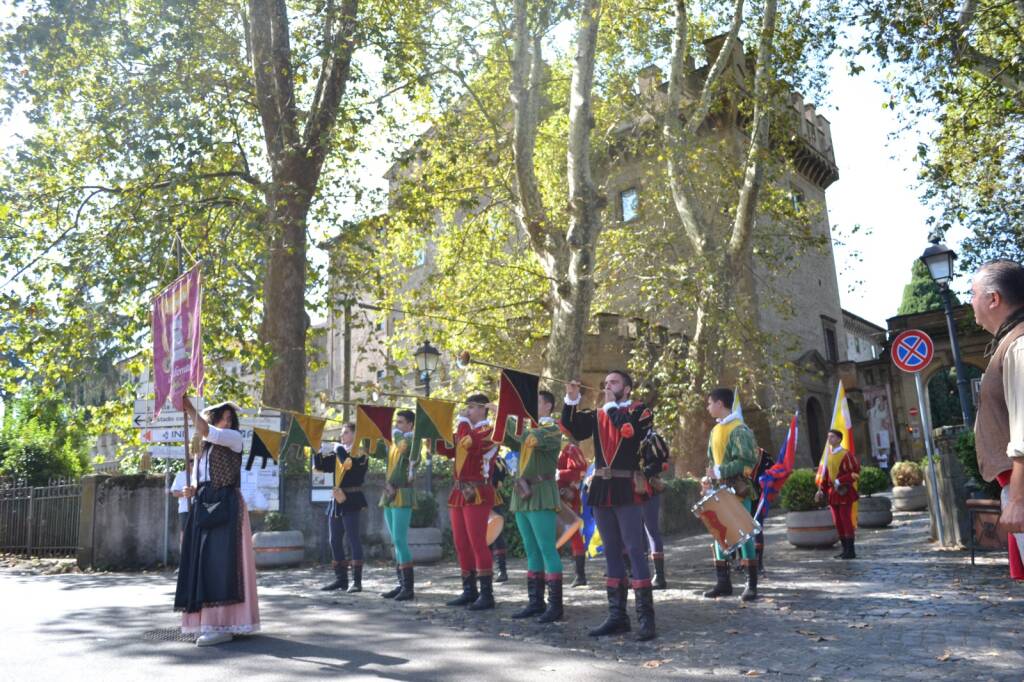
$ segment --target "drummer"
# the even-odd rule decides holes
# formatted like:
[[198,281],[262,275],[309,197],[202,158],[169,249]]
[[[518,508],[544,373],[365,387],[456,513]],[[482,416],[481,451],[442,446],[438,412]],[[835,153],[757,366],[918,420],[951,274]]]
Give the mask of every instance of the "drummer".
[[[731,389],[719,387],[710,392],[707,403],[708,412],[717,422],[711,431],[707,450],[708,466],[705,479],[702,481],[705,493],[716,485],[731,486],[748,512],[752,512],[754,491],[750,477],[757,463],[757,448],[753,433],[743,421],[741,413],[733,410],[734,394]],[[713,546],[717,581],[714,587],[704,592],[706,598],[732,595],[732,588],[728,555],[716,541]],[[742,601],[751,601],[757,598],[758,571],[754,537],[750,538],[740,546],[741,560],[747,571],[747,585],[741,596]]]
[[[537,623],[551,623],[563,617],[562,566],[556,543],[556,515],[561,502],[556,481],[556,473],[562,438],[557,422],[551,416],[555,402],[553,394],[542,389],[538,396],[539,425],[524,429],[521,436],[516,436],[516,417],[509,416],[505,431],[504,446],[519,451],[518,467],[510,508],[514,514],[527,556],[527,605],[511,617],[519,619],[538,616]],[[546,609],[543,601],[546,583],[548,599]]]

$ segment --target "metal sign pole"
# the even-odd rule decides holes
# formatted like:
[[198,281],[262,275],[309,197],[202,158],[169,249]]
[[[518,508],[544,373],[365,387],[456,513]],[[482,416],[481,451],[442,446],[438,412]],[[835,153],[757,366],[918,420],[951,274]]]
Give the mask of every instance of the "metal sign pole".
[[164,509],[163,555],[163,566],[168,566],[169,550],[169,512],[168,508],[170,503],[167,497],[167,492],[170,488],[171,484],[170,473],[169,468],[171,460],[164,458],[165,471],[164,480],[165,484]]
[[935,469],[936,465],[931,431],[929,427],[930,423],[926,411],[923,382],[920,372],[914,372],[922,430],[929,464],[929,475],[930,501],[934,510],[938,535],[937,539],[940,545],[944,544],[945,535],[943,526],[941,502]]

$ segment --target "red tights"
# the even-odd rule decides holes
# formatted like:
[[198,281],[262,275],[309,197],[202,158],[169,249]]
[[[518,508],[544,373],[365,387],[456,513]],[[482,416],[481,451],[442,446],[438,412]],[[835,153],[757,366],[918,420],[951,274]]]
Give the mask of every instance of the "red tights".
[[449,512],[454,544],[462,573],[467,574],[472,571],[476,571],[478,575],[488,575],[492,573],[493,559],[486,540],[487,523],[491,507],[483,504],[458,507],[450,507]]

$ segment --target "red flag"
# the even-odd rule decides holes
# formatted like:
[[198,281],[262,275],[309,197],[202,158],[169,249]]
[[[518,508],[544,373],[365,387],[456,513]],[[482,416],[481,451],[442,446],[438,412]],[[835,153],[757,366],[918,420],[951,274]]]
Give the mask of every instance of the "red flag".
[[539,388],[539,376],[504,368],[501,373],[497,412],[494,424],[494,431],[490,439],[500,444],[504,438],[507,418],[514,415],[520,418],[517,428],[521,431],[527,417],[539,422],[538,394]]
[[152,332],[154,352],[154,377],[155,399],[154,416],[159,415],[168,396],[174,409],[183,409],[182,398],[190,386],[196,386],[197,395],[203,395],[204,370],[201,346],[201,279],[199,266],[197,265],[179,277],[153,299],[152,322]]

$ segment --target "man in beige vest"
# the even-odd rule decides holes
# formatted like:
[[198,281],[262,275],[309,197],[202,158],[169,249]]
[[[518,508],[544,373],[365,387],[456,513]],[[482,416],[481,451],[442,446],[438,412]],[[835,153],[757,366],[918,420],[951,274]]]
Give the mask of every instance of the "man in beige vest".
[[1011,578],[1024,581],[1024,267],[1010,260],[997,260],[984,264],[976,274],[972,288],[972,305],[977,323],[995,336],[986,352],[990,361],[982,378],[975,429],[978,464],[983,478],[988,481],[997,480],[1002,487],[1002,510],[999,525],[1000,530],[1010,533],[1009,541]]

